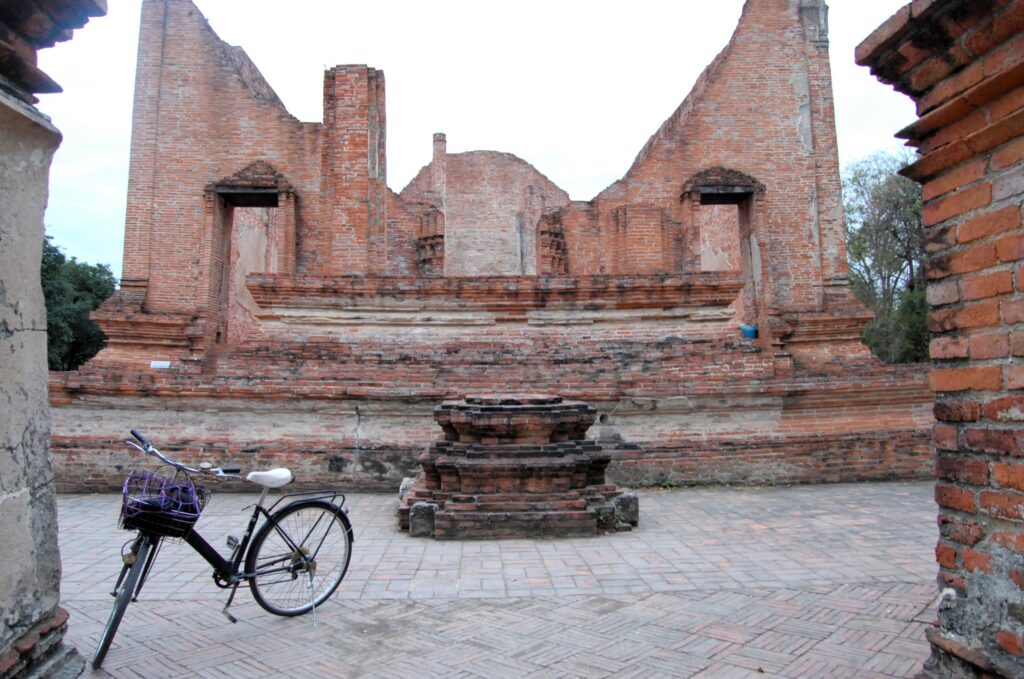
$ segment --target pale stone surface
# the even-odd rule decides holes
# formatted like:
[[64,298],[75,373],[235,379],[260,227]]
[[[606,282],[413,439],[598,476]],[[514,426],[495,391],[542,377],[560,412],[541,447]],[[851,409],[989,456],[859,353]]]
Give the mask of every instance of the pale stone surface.
[[0,651],[53,610],[57,604],[60,573],[52,467],[48,450],[49,427],[47,400],[45,309],[39,276],[43,230],[43,212],[47,198],[49,165],[60,138],[59,132],[36,111],[0,93],[0,214],[0,413],[0,516],[4,517],[4,527],[0,534],[0,597],[3,625],[0,640]]

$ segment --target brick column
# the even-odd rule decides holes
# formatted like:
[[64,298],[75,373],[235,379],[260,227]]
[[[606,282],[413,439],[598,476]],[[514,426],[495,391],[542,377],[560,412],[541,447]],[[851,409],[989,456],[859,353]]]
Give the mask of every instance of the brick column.
[[920,159],[903,172],[923,184],[928,258],[926,267],[933,366],[931,381],[935,393],[936,501],[939,506],[937,556],[941,594],[938,628],[927,631],[933,652],[924,669],[927,677],[1024,676],[1024,381],[1024,232],[1021,213],[1024,190],[1024,11],[1023,1],[918,0],[899,11],[857,49],[858,61],[916,101],[920,120],[899,134],[919,149]]
[[381,249],[386,225],[386,184],[384,129],[384,81],[382,72],[363,66],[339,66],[325,72],[321,183],[321,222],[312,237],[317,257],[317,273],[324,275],[364,274],[379,268],[370,255]]
[[281,215],[276,244],[278,255],[276,273],[284,275],[294,275],[296,268],[296,231],[298,220],[298,200],[294,191],[288,190],[280,195],[279,211]]

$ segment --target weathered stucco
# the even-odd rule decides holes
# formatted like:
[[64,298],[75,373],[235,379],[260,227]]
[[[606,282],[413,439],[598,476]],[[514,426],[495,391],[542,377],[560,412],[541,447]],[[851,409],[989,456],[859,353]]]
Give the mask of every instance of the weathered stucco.
[[[47,200],[49,166],[61,134],[33,108],[0,93],[0,228],[0,457],[0,517],[4,517],[0,540],[0,678],[33,665],[33,652],[24,653],[13,648],[28,632],[56,615],[59,598],[60,562],[57,538],[54,473],[49,452],[50,429],[47,400],[46,314],[40,281],[40,267],[43,236],[43,211]],[[82,662],[60,649],[45,662],[46,672],[77,671]],[[54,646],[59,648],[62,631],[56,635]]]
[[5,414],[0,420],[0,515],[5,518],[0,540],[0,600],[5,602],[0,647],[5,646],[57,605],[60,569],[57,545],[52,468],[48,454],[49,424],[47,406],[46,337],[45,309],[40,282],[40,266],[43,231],[42,215],[47,195],[49,163],[61,137],[56,129],[32,110],[0,94],[0,159],[0,257],[0,408]]

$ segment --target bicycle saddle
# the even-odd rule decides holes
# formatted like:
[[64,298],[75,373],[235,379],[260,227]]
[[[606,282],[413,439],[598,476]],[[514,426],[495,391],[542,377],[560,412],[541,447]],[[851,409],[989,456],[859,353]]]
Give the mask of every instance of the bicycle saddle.
[[277,488],[289,484],[294,478],[292,472],[286,468],[275,468],[265,471],[255,471],[251,472],[247,475],[246,480],[268,488]]

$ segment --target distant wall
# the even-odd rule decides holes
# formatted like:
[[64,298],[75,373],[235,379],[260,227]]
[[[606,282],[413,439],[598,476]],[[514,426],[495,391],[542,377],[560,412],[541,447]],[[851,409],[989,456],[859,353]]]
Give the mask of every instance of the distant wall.
[[[444,214],[445,276],[532,275],[537,273],[536,237],[538,221],[545,210],[569,205],[569,196],[529,164],[510,154],[491,151],[474,151],[437,158],[419,173],[400,196],[409,203],[436,201]],[[440,165],[443,179],[435,178],[434,165]]]

